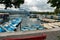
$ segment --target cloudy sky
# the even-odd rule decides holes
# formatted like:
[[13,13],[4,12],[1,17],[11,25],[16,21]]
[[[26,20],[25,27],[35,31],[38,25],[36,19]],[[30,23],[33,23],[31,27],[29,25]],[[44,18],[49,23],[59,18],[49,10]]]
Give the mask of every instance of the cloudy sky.
[[[50,4],[47,4],[47,0],[25,0],[25,2],[22,6],[21,4],[21,8],[31,11],[40,11],[40,12],[44,11],[44,12],[48,11],[52,12],[50,11],[54,11],[54,8],[50,7]],[[0,5],[0,9],[1,8],[5,5]]]

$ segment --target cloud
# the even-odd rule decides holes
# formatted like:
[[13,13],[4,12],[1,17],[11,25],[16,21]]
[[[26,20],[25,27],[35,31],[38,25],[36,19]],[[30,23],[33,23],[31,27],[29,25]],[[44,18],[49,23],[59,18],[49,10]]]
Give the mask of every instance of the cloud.
[[5,7],[4,4],[0,4],[0,8],[4,8]]
[[[53,12],[54,10],[54,8],[50,7],[50,4],[47,4],[47,0],[25,0],[25,2],[22,6],[21,4],[21,8],[25,9],[29,11],[40,11],[40,12],[44,11],[47,12],[45,11]],[[3,8],[6,7],[2,4],[0,4],[0,8]]]
[[50,4],[47,4],[47,0],[25,0],[25,3],[23,4],[23,8],[25,8],[29,10],[30,11],[44,11],[47,12],[45,11],[53,12],[54,10],[54,8],[50,7]]

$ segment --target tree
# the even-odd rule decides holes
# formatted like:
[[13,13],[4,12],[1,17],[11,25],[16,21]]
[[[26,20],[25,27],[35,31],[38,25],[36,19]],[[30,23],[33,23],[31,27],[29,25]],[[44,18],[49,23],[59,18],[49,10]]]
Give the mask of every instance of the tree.
[[12,0],[0,0],[0,4],[4,4],[5,5],[5,9],[7,9],[7,7],[10,7],[11,9],[12,5],[11,5],[12,3],[15,7],[16,8],[20,8],[20,4],[23,4],[24,2],[24,0],[13,0],[13,3]]
[[[51,7],[56,7],[55,12],[56,10],[60,10],[60,0],[50,0],[46,3],[50,3],[51,5]],[[59,11],[56,12],[58,13]]]
[[16,8],[20,8],[20,4],[23,4],[24,2],[24,0],[17,0],[13,2],[13,3],[15,7]]
[[11,2],[11,0],[4,0],[5,8],[6,10],[8,6],[9,7],[11,8],[12,7]]

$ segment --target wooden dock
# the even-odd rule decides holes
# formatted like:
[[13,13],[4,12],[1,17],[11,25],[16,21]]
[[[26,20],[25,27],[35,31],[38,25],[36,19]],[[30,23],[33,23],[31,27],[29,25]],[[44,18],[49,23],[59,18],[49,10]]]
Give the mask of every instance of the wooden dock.
[[46,23],[42,24],[42,26],[48,29],[55,28],[60,28],[60,22],[57,22],[53,23]]
[[54,22],[58,22],[58,20],[51,19],[43,18],[45,19],[41,19],[41,21],[53,23]]

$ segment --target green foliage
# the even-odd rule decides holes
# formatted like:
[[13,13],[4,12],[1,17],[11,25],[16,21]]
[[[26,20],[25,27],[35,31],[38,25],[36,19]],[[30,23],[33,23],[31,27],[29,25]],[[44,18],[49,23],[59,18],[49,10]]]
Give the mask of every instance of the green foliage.
[[24,3],[24,0],[19,0],[19,3],[22,4]]
[[19,8],[21,3],[22,5],[24,2],[24,0],[14,0],[14,2],[11,1],[13,0],[0,0],[0,4],[4,4],[5,5],[5,9],[7,9],[7,7],[10,7],[11,9],[12,5],[10,4],[12,4],[16,7],[14,8]]
[[50,3],[51,5],[51,7],[56,7],[55,11],[55,15],[56,13],[60,13],[60,0],[50,0],[46,3]]
[[32,14],[38,14],[45,15],[43,14],[50,15],[57,15],[53,12],[29,12]]
[[51,4],[51,8],[52,7],[60,8],[60,0],[50,0],[46,3],[50,3]]
[[14,0],[16,1],[12,4],[16,7],[14,8],[20,8],[20,4],[23,4],[24,2],[24,0]]

